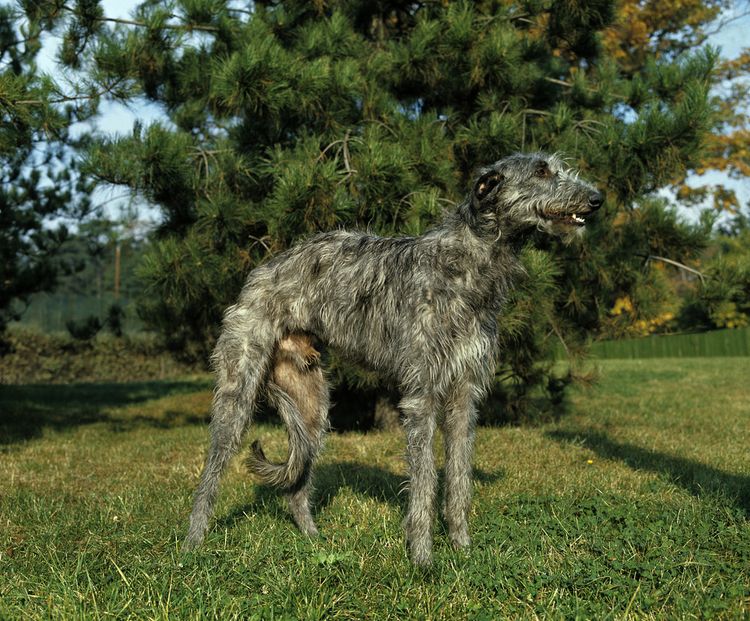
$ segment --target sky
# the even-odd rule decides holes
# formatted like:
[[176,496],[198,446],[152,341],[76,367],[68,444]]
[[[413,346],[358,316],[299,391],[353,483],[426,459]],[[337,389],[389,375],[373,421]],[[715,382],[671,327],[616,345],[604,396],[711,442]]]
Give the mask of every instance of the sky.
[[[102,104],[101,113],[93,122],[100,131],[110,134],[129,134],[136,119],[145,125],[164,117],[159,107],[142,99],[129,107],[116,103],[106,102]],[[738,17],[710,37],[709,44],[721,48],[721,56],[728,58],[736,57],[743,48],[749,45],[748,36],[750,32],[750,16],[741,14],[747,10],[743,3],[735,2],[734,7],[723,14],[724,18]],[[734,180],[722,173],[713,171],[701,176],[694,176],[690,178],[691,185],[716,184],[721,183],[735,190],[742,206],[750,203],[750,180]],[[128,203],[117,198],[123,195],[123,190],[119,188],[103,188],[98,189],[94,197],[95,202],[106,205],[105,212],[111,217],[115,217],[120,209]],[[133,10],[138,4],[140,0],[103,0],[102,5],[106,16],[116,18],[130,18]],[[54,51],[60,42],[50,39],[43,49],[39,59],[40,68],[54,75],[59,69],[54,56]],[[158,220],[158,211],[143,204],[136,204],[141,216],[146,220]],[[693,221],[698,218],[698,211],[684,209],[684,214]],[[663,191],[663,195],[670,197],[669,191]]]

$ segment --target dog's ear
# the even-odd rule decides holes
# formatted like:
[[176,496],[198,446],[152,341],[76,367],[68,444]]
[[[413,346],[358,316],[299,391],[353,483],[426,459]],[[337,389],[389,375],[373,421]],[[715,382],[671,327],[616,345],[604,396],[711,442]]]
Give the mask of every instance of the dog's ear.
[[486,198],[491,192],[502,184],[504,180],[504,176],[498,170],[490,170],[480,175],[476,182],[475,182],[473,191],[475,199],[480,202]]

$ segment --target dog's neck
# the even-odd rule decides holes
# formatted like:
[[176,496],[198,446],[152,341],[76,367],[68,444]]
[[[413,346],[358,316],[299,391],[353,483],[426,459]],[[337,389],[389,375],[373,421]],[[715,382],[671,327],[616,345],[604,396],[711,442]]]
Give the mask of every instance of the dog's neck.
[[[477,231],[463,216],[463,211],[460,205],[455,212],[447,215],[439,226],[426,234],[425,238],[439,245],[438,255],[444,270],[451,273],[463,272],[467,274],[466,282],[471,282],[474,292],[488,300],[494,300],[487,306],[487,310],[494,313],[500,309],[505,300],[514,280],[522,276],[524,272],[519,256],[526,238],[520,235],[505,235],[504,231],[494,237],[487,232]],[[455,281],[455,286],[460,286],[461,278]]]
[[490,257],[497,255],[519,255],[533,229],[533,225],[521,226],[514,226],[509,222],[505,222],[502,218],[493,222],[491,227],[487,222],[481,222],[473,210],[470,197],[467,197],[454,211],[447,214],[439,228],[453,232],[461,237],[465,236],[466,243],[480,248],[482,253],[488,252]]

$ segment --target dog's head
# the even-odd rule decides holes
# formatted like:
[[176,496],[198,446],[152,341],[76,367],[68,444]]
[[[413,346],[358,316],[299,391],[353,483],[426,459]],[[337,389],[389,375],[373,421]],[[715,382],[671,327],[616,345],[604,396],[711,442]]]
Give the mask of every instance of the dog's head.
[[480,170],[473,184],[470,200],[470,207],[475,223],[483,233],[495,233],[498,237],[516,234],[521,231],[534,228],[566,238],[573,237],[582,230],[588,218],[603,204],[604,195],[592,185],[580,179],[578,173],[566,166],[559,156],[540,153],[512,155]]

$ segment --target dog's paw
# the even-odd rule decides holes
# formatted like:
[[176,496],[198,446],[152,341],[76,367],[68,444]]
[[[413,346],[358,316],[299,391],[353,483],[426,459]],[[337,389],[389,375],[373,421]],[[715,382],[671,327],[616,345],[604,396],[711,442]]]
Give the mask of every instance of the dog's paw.
[[421,541],[423,542],[410,542],[409,547],[409,556],[411,561],[416,567],[427,568],[432,565],[432,547],[431,542]]
[[471,539],[467,531],[461,531],[460,532],[454,533],[449,534],[449,538],[452,546],[454,550],[460,550],[469,547],[471,543]]

